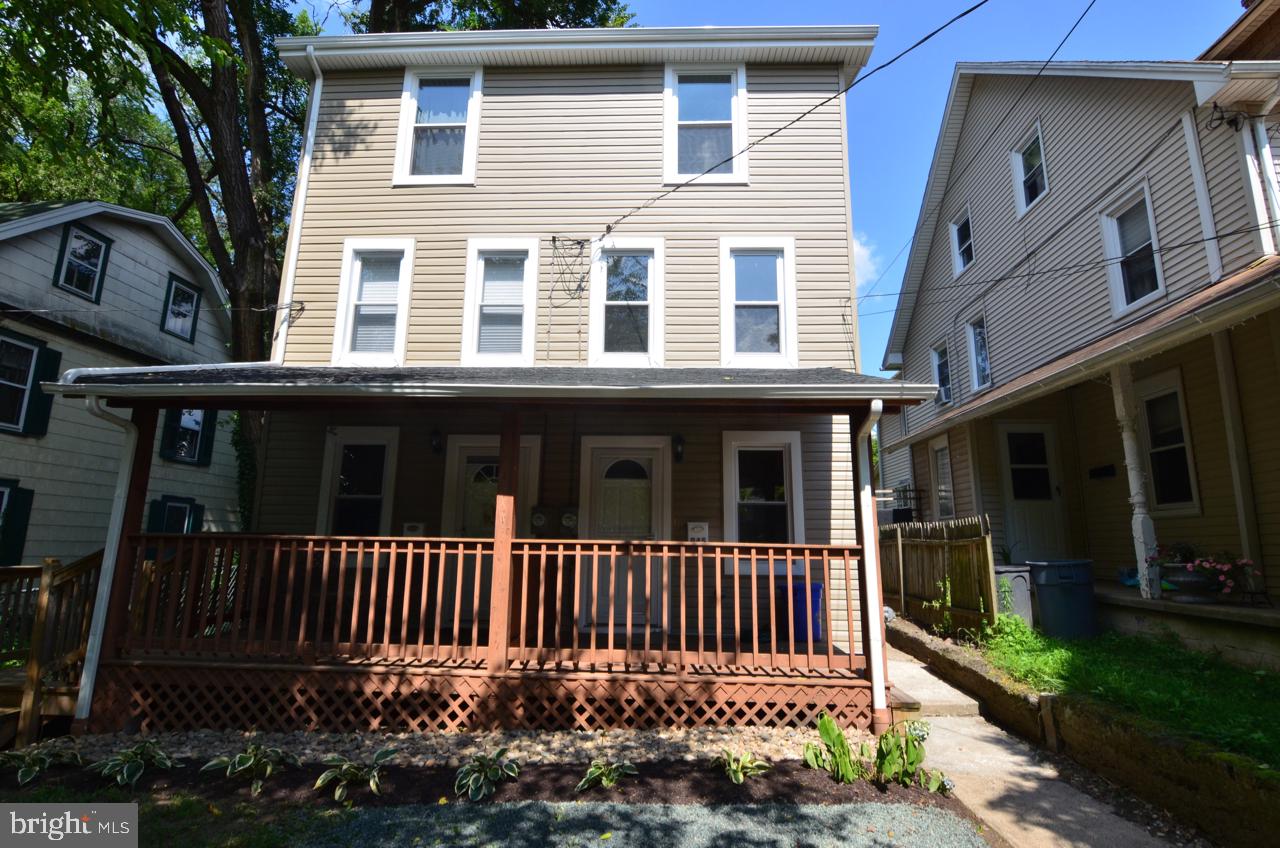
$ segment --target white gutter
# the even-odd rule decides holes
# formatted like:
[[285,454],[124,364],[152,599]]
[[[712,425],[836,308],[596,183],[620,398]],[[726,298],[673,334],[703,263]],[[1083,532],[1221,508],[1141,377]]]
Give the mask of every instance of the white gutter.
[[278,297],[271,362],[283,363],[289,328],[292,302],[305,204],[308,187],[319,107],[323,84],[323,75],[316,61],[314,46],[306,45],[306,56],[314,74],[314,80],[308,111],[303,148],[299,163],[289,227],[289,238],[285,263],[285,276]]
[[90,414],[121,429],[124,434],[124,444],[118,469],[113,502],[104,547],[97,592],[90,627],[74,716],[75,721],[87,720],[91,708],[112,586],[117,566],[117,556],[123,531],[124,513],[130,485],[130,476],[138,443],[138,430],[132,421],[110,412],[102,406],[102,398],[88,395],[84,400]]
[[870,674],[873,713],[887,709],[886,673],[884,639],[884,618],[878,555],[878,539],[870,537],[876,523],[870,447],[871,432],[883,413],[883,400],[876,399],[871,402],[868,416],[859,428],[855,442],[859,472],[859,511],[863,517],[862,528],[863,538],[859,539],[863,557],[866,582],[863,588],[863,614],[868,624],[869,643],[864,648]]

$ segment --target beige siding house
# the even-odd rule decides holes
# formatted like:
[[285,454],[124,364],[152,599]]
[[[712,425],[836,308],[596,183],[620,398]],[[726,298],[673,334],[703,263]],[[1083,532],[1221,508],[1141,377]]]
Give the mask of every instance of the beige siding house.
[[[1218,58],[1189,62],[1070,62],[1050,65],[999,63],[957,65],[884,364],[910,382],[934,381],[941,387],[934,401],[905,411],[906,432],[887,437],[886,450],[910,453],[919,514],[928,519],[984,513],[990,517],[996,552],[1011,563],[1071,558],[1091,558],[1105,619],[1123,629],[1175,628],[1188,639],[1247,661],[1280,666],[1280,620],[1265,599],[1280,590],[1280,506],[1271,483],[1280,477],[1275,387],[1280,382],[1280,259],[1276,257],[1280,198],[1271,142],[1280,71],[1275,62]],[[1172,543],[1188,543],[1203,554],[1252,559],[1263,572],[1222,603],[1189,607],[1147,577],[1146,558]]]
[[[68,369],[226,361],[229,324],[221,289],[196,250],[164,218],[103,203],[0,204],[0,346],[3,364],[0,383],[0,565],[37,564],[46,556],[70,562],[102,547],[112,509],[123,436],[120,428],[79,401],[56,400],[39,385]],[[238,509],[235,461],[227,415],[188,409],[170,416],[164,439],[156,444],[156,467],[147,496],[149,524],[194,530],[236,530]]]

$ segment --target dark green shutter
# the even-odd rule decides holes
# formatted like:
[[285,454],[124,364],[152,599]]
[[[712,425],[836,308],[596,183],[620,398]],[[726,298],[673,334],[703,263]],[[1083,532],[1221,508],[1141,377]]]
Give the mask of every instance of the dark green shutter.
[[203,414],[201,435],[195,465],[202,466],[209,466],[212,460],[212,456],[217,437],[217,430],[218,414],[217,410],[206,409]]
[[177,459],[176,452],[176,439],[180,421],[181,409],[166,409],[162,428],[159,452],[160,459],[173,460]]
[[151,533],[162,533],[164,528],[165,506],[164,501],[160,499],[156,499],[149,502],[146,532]]
[[9,490],[9,498],[4,511],[3,522],[0,526],[0,566],[21,564],[24,549],[34,493],[31,489],[15,487]]
[[56,382],[60,376],[61,352],[42,345],[36,356],[34,380],[27,406],[26,416],[23,425],[22,434],[28,436],[41,437],[47,434],[53,400],[53,396],[43,391],[39,384],[43,382]]
[[205,508],[202,504],[193,503],[189,505],[189,518],[187,532],[192,533],[199,533],[203,531],[203,524]]

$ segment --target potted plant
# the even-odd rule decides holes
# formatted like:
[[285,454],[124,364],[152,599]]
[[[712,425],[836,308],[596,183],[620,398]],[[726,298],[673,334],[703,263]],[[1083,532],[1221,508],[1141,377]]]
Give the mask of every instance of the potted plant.
[[1148,566],[1159,568],[1160,580],[1174,587],[1173,601],[1184,603],[1216,603],[1222,596],[1238,592],[1247,578],[1257,573],[1251,560],[1231,557],[1227,554],[1199,555],[1192,546],[1182,543],[1159,547],[1154,555],[1148,558]]

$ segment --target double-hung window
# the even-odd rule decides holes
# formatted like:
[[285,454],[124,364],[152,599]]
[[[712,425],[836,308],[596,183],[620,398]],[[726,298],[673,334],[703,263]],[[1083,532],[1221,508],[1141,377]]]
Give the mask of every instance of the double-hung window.
[[928,445],[930,461],[930,469],[933,479],[932,504],[935,520],[944,520],[956,517],[948,437],[944,435],[930,441]]
[[317,519],[317,533],[347,536],[388,535],[391,527],[391,505],[397,461],[399,429],[395,427],[336,427],[328,431],[322,471],[322,483],[319,513]]
[[479,117],[482,92],[482,70],[469,69],[408,69],[404,78],[394,180],[395,184],[454,184],[474,182],[478,147]]
[[685,182],[696,177],[698,183],[723,182],[746,182],[747,176],[746,136],[747,106],[745,65],[711,66],[667,67],[664,97],[664,178],[668,184]]
[[721,239],[721,359],[724,366],[747,367],[793,367],[797,365],[794,238],[746,237]]
[[28,436],[42,436],[47,433],[52,397],[41,390],[39,383],[57,379],[61,356],[59,352],[51,350],[42,340],[3,329],[0,333],[0,432]]
[[188,342],[194,341],[201,298],[201,291],[192,284],[176,276],[170,274],[161,326],[164,332]]
[[471,239],[468,244],[468,262],[464,310],[462,363],[468,365],[533,365],[538,251],[537,238],[506,239]]
[[1118,317],[1155,300],[1165,291],[1149,191],[1145,183],[1111,207],[1101,218],[1108,264],[1107,269],[1111,286],[1113,313]]
[[18,565],[22,562],[34,494],[31,489],[21,487],[17,479],[0,478],[0,566]]
[[332,355],[332,364],[394,366],[403,364],[411,286],[414,246],[414,239],[348,239],[344,246],[343,267]]
[[169,409],[166,414],[161,435],[159,451],[160,457],[170,461],[202,466],[210,465],[216,436],[217,414],[216,410],[196,409]]
[[148,533],[183,534],[200,532],[203,528],[204,507],[193,498],[165,495],[152,501],[149,506],[147,527]]
[[954,275],[958,276],[971,265],[975,258],[975,254],[970,213],[966,210],[950,224],[950,232]]
[[1014,180],[1015,199],[1018,215],[1025,214],[1048,190],[1047,173],[1040,130],[1038,123],[1032,134],[1010,154]]
[[661,366],[663,362],[663,320],[664,304],[663,281],[664,247],[662,238],[632,238],[628,239],[609,239],[597,244],[593,252],[591,283],[589,358],[592,365],[631,367]]
[[1153,510],[1164,512],[1195,512],[1199,505],[1189,429],[1179,372],[1175,369],[1138,381],[1134,387],[1140,402],[1140,415],[1142,434],[1145,444]]
[[938,392],[935,399],[937,403],[942,404],[950,403],[952,399],[952,389],[948,349],[945,344],[941,344],[932,349],[931,354],[935,382],[938,386]]
[[723,436],[725,539],[732,542],[788,543],[799,544],[805,543],[800,434],[794,431],[726,431]]
[[68,224],[64,227],[58,262],[55,271],[54,284],[57,288],[96,303],[100,300],[112,239],[82,224]]
[[987,339],[987,330],[985,324],[985,317],[980,316],[969,322],[967,329],[967,333],[969,345],[971,380],[971,386],[975,391],[989,387],[992,381]]

